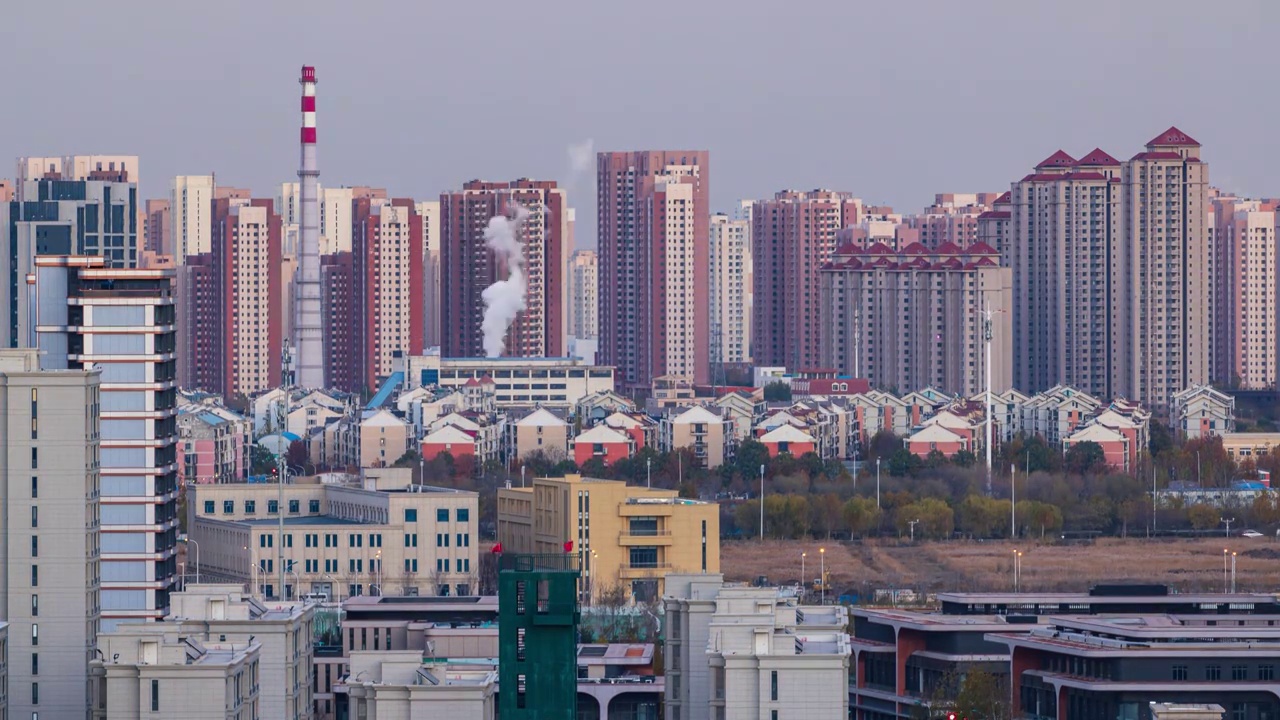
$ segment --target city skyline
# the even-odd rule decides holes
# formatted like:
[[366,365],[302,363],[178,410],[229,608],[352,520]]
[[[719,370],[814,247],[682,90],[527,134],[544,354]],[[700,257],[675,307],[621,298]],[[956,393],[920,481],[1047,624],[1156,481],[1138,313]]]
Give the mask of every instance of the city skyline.
[[[574,173],[566,149],[590,139],[598,149],[638,150],[650,147],[708,148],[720,171],[710,210],[728,212],[739,198],[766,197],[781,189],[826,187],[849,191],[867,201],[915,211],[935,193],[1001,190],[1024,170],[1028,157],[1045,157],[1058,146],[1115,148],[1139,146],[1156,126],[1178,125],[1212,149],[1216,184],[1250,198],[1268,194],[1268,168],[1280,160],[1280,150],[1249,141],[1266,134],[1265,112],[1224,115],[1207,103],[1189,103],[1186,87],[1211,87],[1224,95],[1250,92],[1248,73],[1217,73],[1209,59],[1222,54],[1239,68],[1265,67],[1264,44],[1249,40],[1277,9],[1255,3],[1254,22],[1192,14],[1190,3],[1163,4],[1158,16],[1139,4],[1109,7],[1103,18],[1051,9],[1020,15],[1025,32],[1003,33],[999,7],[953,8],[938,4],[917,13],[894,8],[827,6],[822,27],[801,26],[804,15],[775,17],[752,8],[726,13],[718,2],[680,8],[682,21],[735,39],[693,46],[691,59],[656,57],[651,68],[607,61],[649,40],[622,34],[585,32],[599,22],[623,28],[640,10],[565,3],[565,24],[550,23],[536,41],[519,34],[546,10],[517,7],[490,17],[485,9],[459,6],[397,11],[398,22],[353,34],[356,43],[323,41],[352,24],[333,6],[319,5],[305,18],[280,7],[263,10],[262,22],[233,28],[244,35],[244,50],[212,73],[185,63],[154,63],[179,36],[189,57],[220,57],[216,39],[232,31],[235,3],[212,15],[165,8],[140,25],[87,5],[63,36],[89,54],[110,36],[114,74],[132,80],[103,89],[91,74],[72,73],[58,64],[39,74],[16,74],[12,91],[41,112],[0,117],[0,157],[98,151],[136,153],[143,158],[141,197],[161,198],[174,176],[220,171],[225,181],[262,193],[296,178],[296,96],[289,92],[301,59],[325,68],[324,171],[328,186],[378,184],[397,196],[434,197],[468,178],[537,177],[558,180],[581,215],[578,245],[592,246],[594,206],[588,175]],[[423,68],[473,53],[443,28],[460,25],[485,27],[489,37],[480,67],[510,67],[532,53],[548,65],[538,83],[512,84],[499,92]],[[61,23],[38,4],[16,8],[1,37],[17,56],[46,55],[20,27]],[[1048,36],[1069,37],[1080,47],[1106,42],[1108,53],[1035,54]],[[775,92],[744,97],[752,113],[715,99],[746,78]],[[794,73],[796,66],[850,70],[855,80],[832,92],[824,72]],[[406,81],[417,85],[410,107],[393,112],[374,98],[403,96]],[[690,98],[678,123],[667,122],[671,91]],[[498,131],[509,107],[522,107],[519,134]],[[940,76],[959,56],[982,71]],[[1149,59],[1165,43],[1199,52],[1171,52],[1158,64]],[[241,106],[211,101],[234,91],[254,100]],[[810,39],[793,47],[768,41],[804,31]],[[924,99],[943,112],[896,112]],[[83,123],[83,102],[112,122]],[[296,35],[265,34],[283,22],[300,28]],[[363,28],[385,14],[372,10],[354,21]],[[893,49],[909,27],[912,53]],[[156,87],[166,87],[167,102],[145,101]],[[860,49],[853,60],[845,56],[852,32]],[[1019,55],[1039,57],[1035,64],[1008,63]],[[170,32],[145,34],[151,23]]]

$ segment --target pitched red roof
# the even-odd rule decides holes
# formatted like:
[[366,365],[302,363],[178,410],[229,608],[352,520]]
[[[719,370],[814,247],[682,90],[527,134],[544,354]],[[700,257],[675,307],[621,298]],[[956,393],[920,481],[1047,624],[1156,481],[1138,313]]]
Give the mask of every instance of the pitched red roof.
[[1177,151],[1147,151],[1135,155],[1131,160],[1182,160],[1182,156]]
[[1069,155],[1060,149],[1050,156],[1036,165],[1036,169],[1051,167],[1073,167],[1077,162]]
[[964,252],[970,255],[998,255],[998,251],[985,242],[979,241],[966,248]]
[[929,250],[922,244],[918,242],[913,242],[904,247],[900,252],[901,255],[924,255],[929,254]]
[[895,255],[894,251],[882,242],[877,242],[862,250],[862,254],[867,255]]
[[957,254],[962,252],[961,248],[953,242],[945,241],[939,245],[934,249],[934,253],[939,254]]
[[1010,211],[987,211],[982,213],[978,217],[979,220],[990,219],[1008,219],[1012,216]]
[[1079,181],[1088,180],[1108,180],[1107,176],[1100,172],[1088,171],[1078,171],[1074,172],[1068,173],[1063,176],[1066,179]]
[[1171,146],[1200,146],[1199,142],[1184,133],[1175,126],[1171,126],[1168,130],[1152,139],[1147,144],[1148,148],[1154,147]]
[[993,205],[1002,204],[1011,204],[1011,194],[1008,190],[998,197],[993,201]]
[[1121,163],[1115,158],[1099,148],[1095,148],[1079,160],[1077,164],[1083,166],[1119,166]]

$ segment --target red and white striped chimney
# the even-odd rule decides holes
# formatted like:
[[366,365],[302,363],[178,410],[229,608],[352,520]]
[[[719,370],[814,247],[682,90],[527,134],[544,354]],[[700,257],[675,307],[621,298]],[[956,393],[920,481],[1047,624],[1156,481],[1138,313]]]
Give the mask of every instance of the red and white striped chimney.
[[299,210],[300,228],[298,264],[295,279],[295,315],[294,329],[296,384],[309,388],[325,388],[322,329],[319,246],[318,167],[316,147],[316,75],[314,66],[303,66],[300,77],[302,122],[300,138],[301,152],[299,175],[300,185]]

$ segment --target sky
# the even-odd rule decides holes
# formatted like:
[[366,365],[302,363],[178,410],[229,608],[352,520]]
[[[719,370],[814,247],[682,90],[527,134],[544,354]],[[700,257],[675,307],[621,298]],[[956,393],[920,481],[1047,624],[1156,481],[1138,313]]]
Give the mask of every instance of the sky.
[[575,173],[570,148],[599,150],[708,149],[713,210],[730,212],[737,199],[767,197],[781,189],[832,188],[915,213],[940,192],[1002,191],[1059,147],[1078,157],[1097,145],[1124,160],[1172,124],[1202,142],[1212,184],[1248,196],[1280,196],[1280,94],[1275,83],[1274,29],[1280,19],[1280,2],[1252,0],[1218,4],[1186,0],[968,0],[806,0],[569,0],[511,1],[186,0],[10,0],[0,23],[0,44],[7,62],[0,105],[0,159],[28,155],[139,154],[142,197],[166,197],[172,175],[217,173],[218,180],[272,198],[278,183],[297,179],[300,65],[317,66],[319,149],[322,184],[384,186],[394,195],[427,200],[470,179],[550,178],[569,188],[580,247],[595,244],[594,167]]

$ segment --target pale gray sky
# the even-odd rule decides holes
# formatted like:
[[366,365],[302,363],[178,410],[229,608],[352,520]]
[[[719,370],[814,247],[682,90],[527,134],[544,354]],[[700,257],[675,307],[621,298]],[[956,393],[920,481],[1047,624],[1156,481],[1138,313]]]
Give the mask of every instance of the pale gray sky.
[[[570,182],[568,146],[593,138],[596,150],[707,148],[711,153],[714,210],[729,210],[735,199],[767,196],[779,188],[828,187],[915,212],[937,193],[1002,189],[1059,146],[1076,156],[1096,146],[1125,159],[1171,123],[1203,142],[1213,184],[1254,196],[1280,194],[1275,38],[1280,3],[1264,0],[1215,3],[1185,0],[1040,1],[672,0],[413,1],[147,0],[10,0],[3,9],[0,37],[6,63],[0,112],[0,159],[9,164],[18,155],[89,153],[139,154],[144,197],[164,197],[171,175],[217,172],[220,181],[270,196],[276,183],[295,179],[298,153],[298,69],[304,63],[317,65],[322,183],[383,185],[396,195],[428,198],[472,178],[542,177]],[[572,186],[582,240],[594,238],[594,192],[590,173]]]

